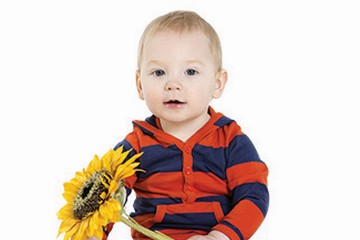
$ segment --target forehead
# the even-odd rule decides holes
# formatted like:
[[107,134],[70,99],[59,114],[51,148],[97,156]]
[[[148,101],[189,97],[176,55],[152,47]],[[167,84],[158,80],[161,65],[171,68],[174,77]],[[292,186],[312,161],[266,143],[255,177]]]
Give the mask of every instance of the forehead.
[[148,55],[162,55],[175,54],[180,56],[185,55],[193,56],[200,55],[206,55],[208,58],[211,53],[210,48],[209,41],[205,34],[200,31],[184,31],[180,32],[174,31],[161,31],[153,34],[149,35],[144,43],[144,47],[143,52],[145,58],[147,54]]

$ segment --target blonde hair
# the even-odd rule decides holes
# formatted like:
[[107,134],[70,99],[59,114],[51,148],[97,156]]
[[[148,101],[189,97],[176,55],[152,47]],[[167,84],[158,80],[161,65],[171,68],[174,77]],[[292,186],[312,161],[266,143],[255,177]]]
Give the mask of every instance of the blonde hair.
[[147,38],[148,37],[165,30],[169,30],[179,32],[190,31],[201,31],[208,38],[209,42],[209,47],[212,53],[214,59],[214,63],[218,66],[218,70],[222,69],[222,50],[220,40],[217,33],[211,25],[205,20],[196,13],[191,11],[173,11],[159,17],[150,22],[145,29],[140,39],[138,49],[138,54],[137,63],[139,70],[141,64],[143,53],[144,44]]

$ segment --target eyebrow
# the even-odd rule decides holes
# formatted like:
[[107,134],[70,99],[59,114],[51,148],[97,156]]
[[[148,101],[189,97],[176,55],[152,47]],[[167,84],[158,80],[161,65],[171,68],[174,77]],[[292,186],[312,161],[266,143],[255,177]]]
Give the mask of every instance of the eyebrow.
[[154,65],[160,65],[163,63],[161,61],[155,60],[151,60],[149,61],[148,61],[144,64],[145,66]]

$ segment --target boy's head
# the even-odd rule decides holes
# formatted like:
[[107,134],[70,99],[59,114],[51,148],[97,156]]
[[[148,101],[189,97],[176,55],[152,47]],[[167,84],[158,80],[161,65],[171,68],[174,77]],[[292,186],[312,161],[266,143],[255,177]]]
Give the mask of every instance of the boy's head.
[[168,31],[172,31],[180,33],[185,32],[199,31],[203,33],[207,38],[209,47],[212,54],[214,63],[216,66],[218,71],[222,69],[222,50],[220,40],[216,32],[211,25],[196,13],[191,11],[173,11],[157,18],[152,21],[148,25],[145,29],[140,39],[138,50],[138,56],[137,61],[138,69],[140,69],[143,56],[144,42],[150,37],[159,32]]
[[164,130],[164,126],[179,126],[182,124],[188,124],[195,128],[194,125],[199,126],[203,125],[209,118],[208,110],[208,106],[212,99],[221,97],[222,93],[227,80],[227,72],[222,68],[221,57],[221,50],[219,38],[214,30],[208,23],[195,13],[182,11],[175,11],[160,17],[151,22],[145,30],[140,42],[138,57],[138,69],[136,73],[136,85],[140,99],[145,100],[149,110],[159,118]]

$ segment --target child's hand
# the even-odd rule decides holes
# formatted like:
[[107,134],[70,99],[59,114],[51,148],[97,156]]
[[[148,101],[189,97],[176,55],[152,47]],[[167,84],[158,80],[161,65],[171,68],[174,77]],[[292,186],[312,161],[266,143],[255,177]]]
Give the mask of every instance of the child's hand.
[[226,235],[219,231],[212,231],[207,235],[196,235],[189,238],[188,240],[230,240]]

